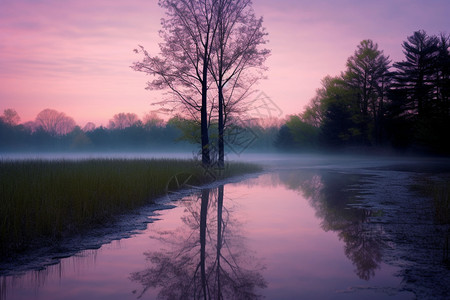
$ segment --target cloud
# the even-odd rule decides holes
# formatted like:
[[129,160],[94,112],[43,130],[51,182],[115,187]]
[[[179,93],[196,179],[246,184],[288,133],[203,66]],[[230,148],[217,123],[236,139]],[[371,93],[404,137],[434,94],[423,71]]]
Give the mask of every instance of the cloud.
[[3,5],[0,26],[0,48],[2,52],[0,59],[0,76],[6,76],[15,71],[25,73],[32,71],[39,72],[40,68],[44,73],[51,69],[57,73],[66,72],[73,73],[87,71],[91,72],[106,71],[107,67],[116,68],[118,61],[131,58],[130,54],[135,45],[146,40],[155,40],[156,45],[158,41],[157,34],[159,23],[145,20],[152,20],[151,11],[156,5],[147,1],[56,1],[52,0],[40,1],[19,1],[8,1]]

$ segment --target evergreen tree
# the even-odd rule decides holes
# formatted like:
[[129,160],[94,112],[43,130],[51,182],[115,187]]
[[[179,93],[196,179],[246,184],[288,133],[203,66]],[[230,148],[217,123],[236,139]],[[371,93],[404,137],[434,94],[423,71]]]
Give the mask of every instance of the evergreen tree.
[[427,118],[432,111],[436,78],[436,60],[438,53],[438,39],[434,36],[428,36],[425,31],[416,31],[412,36],[408,37],[406,41],[402,44],[405,60],[400,62],[394,63],[394,67],[396,68],[394,89],[399,91],[401,96],[395,100],[401,101],[399,106],[404,113],[416,116],[420,118]]
[[395,73],[395,79],[391,95],[392,100],[391,113],[391,129],[403,127],[404,131],[396,130],[392,140],[408,140],[410,144],[422,151],[438,153],[449,152],[443,141],[447,139],[448,132],[450,128],[448,102],[449,78],[449,44],[448,37],[442,34],[440,38],[436,36],[428,36],[425,31],[417,31],[403,43],[405,60],[394,64],[397,69]]
[[446,118],[450,117],[450,53],[449,49],[450,45],[450,35],[441,34],[439,37],[438,48],[438,55],[436,63],[437,80],[436,82],[437,101],[438,108],[439,106],[438,112],[440,113],[441,117]]
[[361,117],[360,129],[362,133],[362,137],[366,144],[370,142],[378,144],[382,142],[382,128],[383,124],[385,96],[389,80],[389,67],[390,62],[389,57],[384,55],[383,51],[378,50],[378,45],[371,40],[363,40],[358,46],[353,56],[349,57],[347,61],[347,70],[343,75],[343,79],[348,86],[353,90]]

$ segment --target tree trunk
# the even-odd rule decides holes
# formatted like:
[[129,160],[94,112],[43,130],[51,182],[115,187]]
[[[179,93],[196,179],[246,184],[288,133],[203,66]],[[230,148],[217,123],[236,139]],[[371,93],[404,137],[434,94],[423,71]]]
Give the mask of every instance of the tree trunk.
[[221,269],[221,250],[223,242],[222,241],[222,225],[223,217],[222,219],[223,207],[223,203],[224,187],[225,186],[221,185],[218,187],[218,191],[217,214],[217,254],[216,252],[217,260],[217,299],[223,299],[223,297],[221,289],[221,280],[220,282],[221,273],[220,275]]
[[207,295],[208,291],[207,287],[206,270],[206,237],[207,217],[207,213],[209,198],[209,189],[203,189],[202,192],[201,202],[200,223],[200,262],[201,280],[203,295],[204,300],[209,298]]
[[218,167],[220,168],[224,168],[224,121],[223,102],[224,104],[223,89],[221,83],[219,85],[219,101],[218,106],[219,104],[218,111]]
[[203,68],[202,96],[201,117],[201,137],[202,159],[202,163],[204,167],[209,167],[211,162],[210,157],[209,139],[208,128],[207,102],[207,84],[208,66],[208,62],[205,60]]

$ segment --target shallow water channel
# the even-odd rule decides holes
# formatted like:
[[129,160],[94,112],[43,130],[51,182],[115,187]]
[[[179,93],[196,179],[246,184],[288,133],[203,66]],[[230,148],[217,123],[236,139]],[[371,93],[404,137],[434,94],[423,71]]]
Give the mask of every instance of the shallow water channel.
[[[185,195],[171,202],[173,208],[160,210],[150,214],[146,229],[140,230],[128,238],[112,241],[95,250],[85,250],[61,260],[56,264],[10,276],[0,277],[1,299],[160,299],[202,298],[217,299],[221,296],[225,299],[413,299],[421,295],[431,295],[432,284],[419,287],[417,292],[412,279],[405,274],[408,268],[413,268],[417,261],[405,254],[410,248],[403,249],[385,217],[389,217],[388,209],[374,203],[381,192],[384,199],[410,196],[401,184],[390,188],[405,172],[389,172],[373,168],[343,168],[323,167],[274,168],[270,171],[245,178],[239,181],[220,184],[194,189],[190,195]],[[436,277],[450,275],[450,271],[442,267]],[[166,201],[169,196],[173,199],[177,195],[171,194],[161,201]],[[441,288],[439,297],[448,293]],[[380,192],[376,181],[383,185]],[[430,264],[429,268],[439,268]]]

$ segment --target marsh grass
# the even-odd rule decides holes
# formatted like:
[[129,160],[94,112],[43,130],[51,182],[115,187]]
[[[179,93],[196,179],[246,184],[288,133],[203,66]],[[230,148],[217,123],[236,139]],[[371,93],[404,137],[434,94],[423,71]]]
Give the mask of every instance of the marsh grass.
[[445,266],[450,269],[450,257],[449,253],[450,237],[450,183],[449,174],[445,174],[439,179],[427,177],[422,175],[415,178],[415,182],[411,187],[423,195],[432,199],[432,201],[434,212],[434,222],[440,225],[444,225],[443,241],[442,245],[443,253],[442,260]]
[[414,184],[413,188],[418,191],[422,194],[428,197],[431,197],[433,201],[434,215],[436,223],[441,224],[450,224],[450,180],[434,180],[427,178],[422,177],[416,179],[416,184]]
[[[177,174],[191,174],[190,184],[205,184],[213,180],[260,170],[258,166],[242,163],[229,164],[220,174],[210,170],[206,172],[196,160],[146,160],[142,159],[124,160],[95,159],[78,161],[0,161],[0,258],[25,249],[34,243],[44,241],[48,243],[70,235],[81,233],[85,230],[111,221],[117,215],[150,203],[157,197],[167,192],[168,184]],[[184,186],[177,186],[170,189],[182,188]]]
[[450,224],[450,181],[448,181],[443,183],[435,185],[433,188],[433,198],[435,209],[435,214],[437,219],[439,223],[444,224]]

